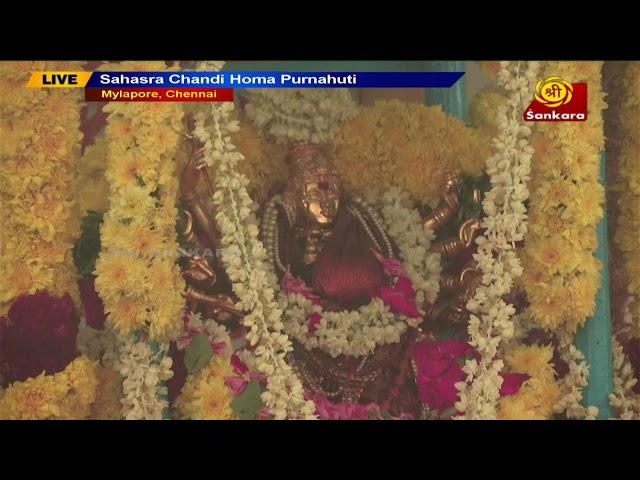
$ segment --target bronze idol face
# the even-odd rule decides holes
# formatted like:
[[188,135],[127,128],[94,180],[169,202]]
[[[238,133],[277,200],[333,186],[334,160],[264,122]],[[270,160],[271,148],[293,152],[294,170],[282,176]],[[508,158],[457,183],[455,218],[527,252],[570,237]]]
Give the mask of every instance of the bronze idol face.
[[305,183],[303,197],[304,212],[309,222],[321,225],[328,225],[332,224],[336,217],[340,206],[340,190],[335,178],[330,177],[323,178]]

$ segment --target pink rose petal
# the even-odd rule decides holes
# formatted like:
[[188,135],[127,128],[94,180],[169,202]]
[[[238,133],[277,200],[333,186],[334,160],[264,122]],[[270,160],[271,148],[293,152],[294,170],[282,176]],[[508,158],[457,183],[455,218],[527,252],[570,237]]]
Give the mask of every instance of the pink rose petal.
[[226,386],[228,387],[230,391],[234,396],[238,396],[247,386],[248,382],[243,379],[239,377],[224,377],[224,381]]
[[309,321],[309,332],[311,333],[315,333],[319,327],[320,325],[321,319],[321,315],[317,312],[315,312],[310,316]]
[[245,373],[249,371],[249,369],[247,365],[241,360],[237,354],[233,354],[231,357],[231,361],[230,362],[233,369],[235,373],[239,375],[243,375]]
[[406,278],[406,273],[404,269],[403,265],[399,260],[385,257],[376,251],[377,250],[372,249],[372,251],[376,257],[380,262],[382,264],[385,275],[392,277],[405,276]]
[[531,377],[527,374],[519,373],[507,373],[505,374],[501,374],[503,381],[500,391],[500,396],[508,396],[513,395],[518,393],[523,383]]

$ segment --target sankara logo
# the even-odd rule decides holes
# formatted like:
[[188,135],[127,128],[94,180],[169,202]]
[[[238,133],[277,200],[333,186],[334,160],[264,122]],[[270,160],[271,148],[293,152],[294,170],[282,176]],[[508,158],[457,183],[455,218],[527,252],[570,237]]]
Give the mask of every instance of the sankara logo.
[[572,84],[556,76],[552,76],[538,82],[536,86],[535,98],[524,113],[524,117],[525,121],[585,121],[587,117],[587,83],[576,83]]

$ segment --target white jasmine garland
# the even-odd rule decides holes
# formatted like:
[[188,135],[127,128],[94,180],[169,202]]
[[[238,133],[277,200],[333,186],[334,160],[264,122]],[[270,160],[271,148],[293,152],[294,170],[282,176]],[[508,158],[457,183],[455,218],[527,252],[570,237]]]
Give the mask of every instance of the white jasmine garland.
[[[319,305],[315,305],[301,294],[280,291],[280,305],[284,312],[283,320],[285,332],[298,341],[307,349],[318,348],[334,357],[344,355],[356,357],[370,355],[378,346],[399,342],[408,325],[414,327],[421,321],[391,311],[380,298],[373,298],[371,302],[355,310],[346,310],[334,312],[323,311]],[[433,231],[424,224],[408,193],[393,187],[382,196],[382,201],[378,202],[386,230],[398,247],[405,272],[411,281],[416,293],[416,304],[423,315],[424,311],[420,308],[426,302],[433,303],[437,298],[441,273],[440,254],[429,252],[431,242],[435,237]],[[321,321],[313,333],[309,329],[309,318],[315,313],[321,314]]]
[[589,365],[586,363],[584,354],[574,346],[574,335],[564,330],[560,332],[558,350],[562,359],[568,364],[569,372],[565,375],[561,381],[564,392],[561,398],[554,407],[554,413],[560,413],[564,412],[568,418],[585,419],[592,420],[596,418],[598,414],[598,408],[594,406],[584,407],[581,402],[583,397],[582,389],[588,385],[589,371]]
[[[216,166],[216,175],[213,200],[217,212],[215,218],[221,235],[222,261],[239,301],[236,307],[248,312],[242,320],[248,331],[246,338],[255,349],[257,371],[267,376],[267,388],[262,394],[262,399],[276,419],[295,418],[316,418],[314,403],[303,398],[303,385],[285,360],[285,355],[293,349],[288,337],[282,333],[281,311],[274,299],[277,280],[266,262],[266,251],[258,236],[258,225],[255,214],[257,208],[247,192],[248,179],[236,170],[237,162],[244,159],[231,142],[230,134],[239,128],[238,123],[230,121],[229,116],[235,106],[231,103],[212,104],[196,114],[194,134],[204,145],[204,159],[207,166]],[[214,66],[200,65],[202,69],[220,68],[220,64]]]
[[163,418],[164,411],[169,407],[167,387],[162,383],[174,376],[171,369],[172,359],[167,355],[169,344],[161,344],[156,353],[152,352],[149,344],[145,341],[137,341],[130,337],[119,337],[119,358],[115,366],[123,379],[123,397],[121,401],[123,406],[122,414],[126,420],[159,420]]
[[523,123],[522,113],[532,96],[539,66],[538,62],[501,62],[501,70],[497,79],[509,97],[507,104],[499,108],[497,113],[498,135],[493,141],[496,153],[488,159],[486,168],[492,187],[483,200],[484,217],[481,223],[485,233],[476,239],[478,250],[474,257],[482,274],[482,282],[466,307],[471,312],[468,329],[470,337],[469,344],[479,351],[480,360],[467,360],[463,369],[467,376],[464,382],[457,383],[456,387],[460,392],[460,401],[456,403],[456,408],[465,414],[459,418],[474,419],[494,419],[502,380],[499,374],[503,367],[503,361],[495,358],[502,339],[513,336],[514,328],[510,317],[516,312],[513,307],[502,299],[511,290],[514,277],[521,275],[522,268],[515,251],[515,242],[521,241],[527,230],[525,200],[529,197],[526,183],[529,179],[530,163],[533,151],[528,141],[531,129]]
[[245,90],[249,101],[245,108],[249,118],[257,128],[280,143],[286,143],[292,141],[302,141],[320,144],[332,142],[334,136],[342,123],[356,114],[356,108],[350,93],[347,89],[329,89],[257,89]]
[[614,336],[612,340],[613,357],[614,387],[614,392],[609,395],[609,403],[616,411],[619,419],[628,420],[640,420],[640,396],[632,390],[638,381],[634,376],[633,368],[625,354],[621,345]]

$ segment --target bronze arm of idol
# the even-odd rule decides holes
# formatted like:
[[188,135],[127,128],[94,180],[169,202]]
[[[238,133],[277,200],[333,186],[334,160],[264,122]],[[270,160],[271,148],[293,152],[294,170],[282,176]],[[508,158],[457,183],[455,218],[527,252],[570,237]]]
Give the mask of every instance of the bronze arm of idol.
[[[427,314],[423,327],[427,330],[466,324],[468,315],[465,305],[473,295],[481,277],[481,273],[472,257],[476,239],[481,229],[478,215],[460,219],[462,207],[460,199],[462,183],[456,175],[448,173],[444,189],[439,205],[423,217],[424,223],[436,233],[438,239],[432,244],[432,250],[441,254],[443,266],[440,283],[440,294],[437,304],[427,305]],[[471,194],[472,202],[479,212],[482,196],[481,189],[473,185]],[[444,235],[442,231],[459,219],[460,224],[455,234]]]
[[182,274],[188,286],[184,294],[190,310],[203,313],[206,317],[221,322],[228,322],[240,319],[245,314],[234,306],[237,300],[232,294],[229,283],[224,271],[215,259],[215,254],[218,241],[218,233],[211,215],[206,210],[205,203],[198,193],[197,187],[201,180],[205,182],[208,195],[213,195],[212,184],[202,158],[203,150],[192,140],[190,158],[182,173],[180,184],[182,208],[180,210],[181,238],[182,242],[194,246],[193,250],[182,247],[180,251],[182,258]]

